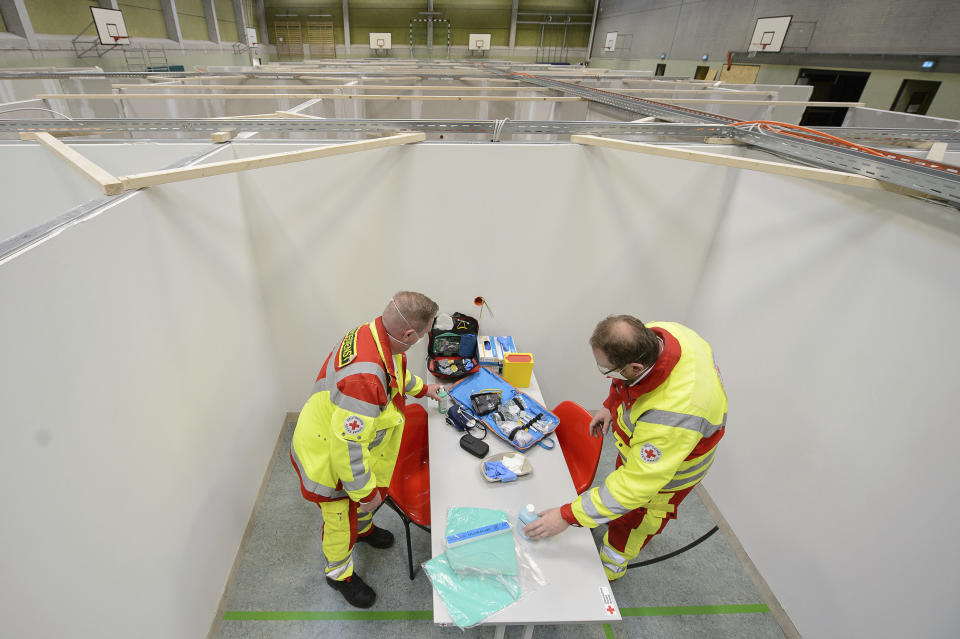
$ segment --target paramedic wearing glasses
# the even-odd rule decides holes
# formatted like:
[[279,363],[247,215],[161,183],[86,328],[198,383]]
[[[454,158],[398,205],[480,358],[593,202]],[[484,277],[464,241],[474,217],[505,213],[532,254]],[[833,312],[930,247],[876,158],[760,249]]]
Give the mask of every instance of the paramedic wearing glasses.
[[725,431],[727,401],[709,344],[691,329],[676,323],[660,322],[647,325],[629,315],[609,316],[598,324],[589,342],[601,373],[612,380],[609,395],[589,425],[594,435],[606,435],[612,427],[619,456],[615,468],[600,485],[578,496],[572,503],[545,511],[523,531],[533,539],[544,539],[564,531],[570,525],[593,527],[608,523],[600,557],[609,581],[624,576],[628,562],[635,558],[652,537],[661,532],[670,519],[676,519],[676,507],[702,479],[714,460],[717,445]]
[[347,333],[328,356],[320,371],[311,395],[301,411],[293,437],[289,456],[300,479],[302,496],[320,506],[323,518],[322,541],[327,583],[341,594],[353,606],[367,608],[373,605],[377,594],[354,571],[352,550],[356,542],[366,543],[375,548],[390,548],[394,540],[393,534],[372,524],[373,513],[385,497],[396,462],[404,425],[405,395],[436,398],[437,385],[427,385],[408,370],[405,352],[427,333],[438,310],[437,304],[418,292],[398,292],[388,303],[382,316]]

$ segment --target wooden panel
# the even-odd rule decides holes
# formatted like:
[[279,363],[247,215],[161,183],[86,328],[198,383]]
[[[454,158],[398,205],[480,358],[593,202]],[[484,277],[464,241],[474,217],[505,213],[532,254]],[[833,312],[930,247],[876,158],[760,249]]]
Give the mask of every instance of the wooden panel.
[[759,65],[731,65],[730,70],[727,69],[727,65],[723,65],[718,76],[719,80],[731,83],[744,84],[754,84],[758,75],[760,69]]

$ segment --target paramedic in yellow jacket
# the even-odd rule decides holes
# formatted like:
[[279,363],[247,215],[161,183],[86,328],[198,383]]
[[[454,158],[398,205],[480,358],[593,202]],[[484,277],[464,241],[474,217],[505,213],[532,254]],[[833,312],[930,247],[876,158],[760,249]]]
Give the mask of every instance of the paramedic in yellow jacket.
[[659,322],[646,325],[629,314],[607,317],[597,325],[590,342],[600,372],[612,380],[610,394],[589,425],[595,434],[606,435],[612,427],[618,452],[616,468],[600,485],[578,496],[572,503],[545,511],[523,530],[533,539],[543,539],[559,533],[571,525],[593,527],[608,523],[600,557],[609,581],[624,576],[628,562],[676,516],[676,507],[704,476],[714,460],[717,445],[725,431],[727,400],[710,346],[692,330],[677,323]]
[[427,333],[438,310],[437,304],[422,294],[404,291],[396,294],[388,303],[381,317],[348,332],[327,358],[320,371],[312,393],[301,411],[293,437],[289,456],[300,479],[303,498],[319,504],[323,517],[322,548],[326,561],[325,571],[328,584],[340,592],[351,605],[366,608],[373,605],[377,595],[354,571],[352,550],[356,542],[364,542],[376,548],[387,548],[393,545],[393,534],[372,524],[373,513],[385,497],[397,459],[404,423],[405,395],[436,397],[437,385],[427,385],[408,370],[405,352]]

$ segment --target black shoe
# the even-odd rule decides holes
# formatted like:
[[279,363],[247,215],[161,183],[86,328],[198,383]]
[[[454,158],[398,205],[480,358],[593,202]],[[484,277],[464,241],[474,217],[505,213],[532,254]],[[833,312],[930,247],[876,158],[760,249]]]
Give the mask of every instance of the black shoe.
[[376,592],[369,586],[357,575],[354,574],[343,581],[337,581],[327,577],[326,580],[331,587],[341,593],[348,603],[357,608],[370,608],[376,600]]
[[384,549],[392,547],[394,543],[394,535],[388,530],[373,526],[371,531],[367,535],[357,537],[357,542],[361,542],[366,543],[375,548]]

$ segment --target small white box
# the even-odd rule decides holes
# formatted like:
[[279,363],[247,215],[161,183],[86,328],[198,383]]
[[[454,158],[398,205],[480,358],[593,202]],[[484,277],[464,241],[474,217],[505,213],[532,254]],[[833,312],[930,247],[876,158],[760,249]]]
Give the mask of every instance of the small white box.
[[478,355],[479,361],[482,366],[490,366],[495,367],[499,366],[502,356],[499,351],[499,347],[495,338],[490,336],[478,336]]

